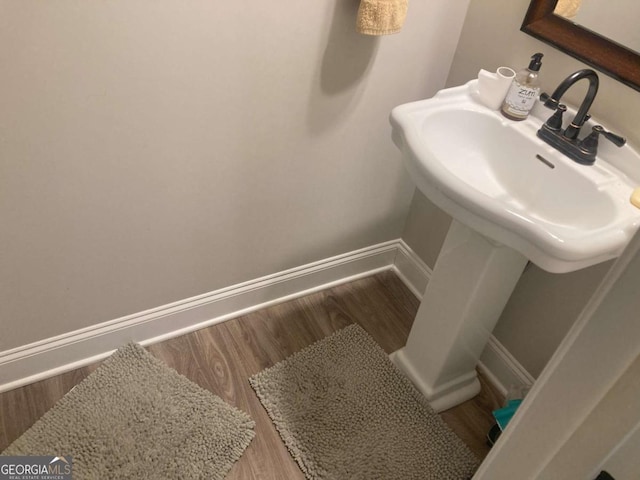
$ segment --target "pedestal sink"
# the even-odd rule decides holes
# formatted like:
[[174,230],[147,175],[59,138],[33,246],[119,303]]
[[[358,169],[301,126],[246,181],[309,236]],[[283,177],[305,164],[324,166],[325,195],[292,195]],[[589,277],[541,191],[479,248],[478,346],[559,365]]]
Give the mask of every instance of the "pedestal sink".
[[524,122],[513,122],[482,105],[477,98],[475,80],[462,86],[440,91],[433,98],[398,106],[391,112],[392,138],[403,154],[404,165],[423,194],[454,218],[434,269],[405,347],[392,354],[392,359],[409,377],[437,411],[445,410],[476,395],[480,388],[475,368],[488,339],[528,260],[550,272],[563,273],[581,269],[618,256],[640,225],[640,210],[628,201],[634,188],[640,185],[640,155],[629,146],[617,148],[602,144],[596,163],[590,167],[576,163],[537,138],[536,133],[547,113],[538,108]]

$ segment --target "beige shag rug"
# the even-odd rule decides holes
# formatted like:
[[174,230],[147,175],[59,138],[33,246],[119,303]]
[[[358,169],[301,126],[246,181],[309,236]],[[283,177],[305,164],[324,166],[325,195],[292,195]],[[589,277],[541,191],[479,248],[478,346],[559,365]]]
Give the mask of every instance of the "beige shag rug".
[[254,436],[254,423],[248,415],[232,407],[210,392],[200,387],[175,371],[137,345],[132,344],[119,349],[96,370],[65,396],[27,431],[4,451],[2,455],[69,455],[73,457],[73,478],[78,479],[223,479],[232,466],[240,457]]
[[360,326],[351,325],[291,356],[285,360],[251,377],[250,382],[279,432],[290,452],[308,479],[406,480],[410,479],[463,480],[471,477],[480,462],[431,408],[406,377],[391,363],[386,354]]

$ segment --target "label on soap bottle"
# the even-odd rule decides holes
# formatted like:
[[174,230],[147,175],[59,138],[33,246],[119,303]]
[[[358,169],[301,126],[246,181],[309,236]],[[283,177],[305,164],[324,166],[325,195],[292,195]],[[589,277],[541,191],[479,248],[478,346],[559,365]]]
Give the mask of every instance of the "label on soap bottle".
[[530,87],[514,81],[511,86],[504,101],[503,111],[518,117],[526,117],[535,104],[538,94],[540,90],[539,87]]

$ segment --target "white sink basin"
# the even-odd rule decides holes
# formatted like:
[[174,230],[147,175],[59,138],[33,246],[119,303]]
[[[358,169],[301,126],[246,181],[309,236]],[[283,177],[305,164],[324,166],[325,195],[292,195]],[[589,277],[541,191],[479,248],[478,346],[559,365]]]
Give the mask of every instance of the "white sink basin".
[[[640,225],[640,210],[632,205],[629,199],[634,188],[640,185],[640,155],[627,145],[619,149],[601,138],[598,158],[594,166],[579,165],[536,137],[536,132],[551,111],[539,106],[529,118],[522,122],[509,121],[498,112],[485,107],[475,98],[476,80],[465,85],[441,91],[431,99],[398,106],[392,112],[393,140],[403,153],[405,165],[419,189],[433,202],[457,220],[483,235],[514,249],[547,271],[561,273],[577,270],[618,256]],[[565,118],[572,118],[572,112],[567,112]],[[590,131],[590,124],[584,129]]]

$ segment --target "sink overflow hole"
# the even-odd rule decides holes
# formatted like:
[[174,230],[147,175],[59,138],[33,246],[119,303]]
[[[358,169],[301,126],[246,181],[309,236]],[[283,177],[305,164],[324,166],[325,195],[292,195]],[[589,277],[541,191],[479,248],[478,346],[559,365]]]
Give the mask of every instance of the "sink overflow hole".
[[555,165],[545,158],[538,154],[536,154],[536,158],[550,168],[553,169],[555,168]]

